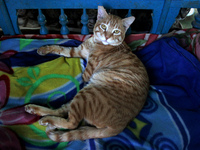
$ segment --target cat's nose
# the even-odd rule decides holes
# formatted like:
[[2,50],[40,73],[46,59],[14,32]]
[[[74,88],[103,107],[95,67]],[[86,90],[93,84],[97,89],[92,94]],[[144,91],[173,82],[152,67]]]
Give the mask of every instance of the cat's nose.
[[109,33],[105,33],[105,39],[108,40],[111,36]]
[[105,35],[106,40],[107,40],[111,37],[107,35],[106,37]]

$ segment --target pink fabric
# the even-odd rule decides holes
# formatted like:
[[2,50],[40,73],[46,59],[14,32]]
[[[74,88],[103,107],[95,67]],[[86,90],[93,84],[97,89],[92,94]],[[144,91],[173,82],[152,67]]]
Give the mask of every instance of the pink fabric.
[[195,53],[199,61],[200,59],[200,32],[198,35],[197,33],[196,40],[195,45],[196,43],[195,48]]
[[39,120],[40,117],[36,115],[28,114],[30,113],[25,112],[25,110],[24,106],[20,106],[18,107],[17,107],[3,111],[1,112],[0,117],[0,124],[3,123],[1,124],[8,125],[13,125],[26,124],[30,124],[35,122]]
[[22,148],[19,140],[15,133],[8,129],[4,127],[0,127],[0,149],[3,150],[21,150],[25,148]]
[[0,76],[0,92],[1,90],[0,95],[0,108],[5,107],[3,106],[7,103],[10,91],[10,82],[9,78],[5,75],[1,75],[3,76]]

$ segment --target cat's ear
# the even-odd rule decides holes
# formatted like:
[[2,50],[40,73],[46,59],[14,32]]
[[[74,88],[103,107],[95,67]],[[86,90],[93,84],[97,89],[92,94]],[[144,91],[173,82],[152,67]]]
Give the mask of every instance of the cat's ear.
[[108,14],[107,13],[103,6],[98,6],[98,11],[97,20],[101,20],[106,17],[107,17]]
[[125,30],[127,30],[133,22],[134,22],[135,18],[136,17],[132,16],[127,18],[122,19],[124,27],[125,27]]

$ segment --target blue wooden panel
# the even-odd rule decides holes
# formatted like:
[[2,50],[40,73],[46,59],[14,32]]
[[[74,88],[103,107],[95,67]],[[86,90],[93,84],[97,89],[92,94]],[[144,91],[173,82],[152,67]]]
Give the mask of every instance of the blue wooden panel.
[[54,0],[5,0],[6,5],[8,9],[14,29],[16,34],[20,34],[21,33],[18,26],[17,21],[17,15],[16,13],[17,9],[96,9],[99,5],[103,6],[108,9],[128,9],[126,10],[133,9],[149,9],[153,10],[153,14],[152,17],[153,21],[153,25],[151,31],[151,33],[160,33],[157,28],[160,28],[164,25],[160,24],[160,18],[165,14],[161,13],[163,12],[163,7],[165,3],[166,0],[117,0],[119,1],[113,0],[83,0]]
[[38,17],[38,22],[40,25],[41,26],[40,30],[40,34],[43,35],[48,34],[48,30],[45,26],[46,22],[46,18],[43,14],[41,9],[38,9],[39,14]]
[[64,9],[61,9],[61,14],[59,18],[59,21],[62,26],[60,32],[62,35],[69,34],[69,30],[67,26],[66,25],[68,22],[66,14],[64,13]]
[[[127,14],[126,17],[130,17],[131,15],[131,9],[129,9]],[[131,34],[131,28],[129,27],[126,33],[127,35]]]
[[[200,8],[200,0],[117,0],[119,1],[113,0],[72,0],[32,0],[0,0],[0,19],[1,23],[0,24],[5,34],[21,34],[21,30],[20,32],[17,21],[17,10],[20,9],[61,9],[61,12],[64,9],[84,9],[82,17],[80,18],[82,23],[83,23],[82,34],[88,34],[87,21],[88,23],[87,15],[85,9],[96,9],[99,5],[103,6],[107,9],[127,9],[127,12],[133,9],[148,9],[153,10],[152,18],[153,20],[153,24],[150,32],[158,34],[163,33],[161,34],[167,33],[175,21],[175,19],[179,12],[180,8]],[[61,34],[68,34],[69,31],[66,25],[67,21],[67,17],[65,14],[61,13],[60,22],[62,26],[61,30]],[[49,33],[45,27],[44,23],[45,25],[44,17],[40,16],[40,19],[43,19],[43,21],[39,21],[41,28],[40,33],[43,34]],[[7,10],[5,7],[6,4]],[[130,29],[129,32],[130,34]]]
[[88,22],[88,16],[86,12],[86,9],[83,9],[83,15],[81,17],[81,22],[83,25],[81,32],[81,34],[85,35],[89,34],[89,30],[87,26]]
[[159,5],[164,3],[164,0],[117,0],[119,1],[113,0],[83,0],[85,1],[81,0],[5,0],[6,4],[7,4],[12,7],[18,9],[24,9],[22,8],[29,9],[38,9],[38,7],[41,9],[51,9],[49,8],[56,9],[62,8],[65,9],[70,9],[68,8],[75,9],[81,9],[85,8],[90,9],[94,9],[98,7],[96,6],[102,5],[108,8],[115,9],[154,9],[157,7],[162,7],[162,5]]
[[0,26],[2,29],[4,34],[13,35],[15,34],[11,21],[9,15],[7,11],[7,9],[3,0],[0,0]]
[[167,33],[175,21],[175,19],[177,16],[181,8],[200,8],[200,0],[170,0],[171,2],[170,1],[170,6],[168,12],[163,26],[162,29],[161,33]]
[[195,15],[195,19],[192,23],[193,27],[199,29],[200,29],[200,9],[198,9],[198,13]]

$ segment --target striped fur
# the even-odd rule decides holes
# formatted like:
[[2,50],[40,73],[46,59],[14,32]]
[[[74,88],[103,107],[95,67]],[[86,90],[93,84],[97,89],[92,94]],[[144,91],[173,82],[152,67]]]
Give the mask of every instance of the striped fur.
[[[94,36],[89,39],[76,48],[64,47],[54,45],[41,47],[38,51],[39,54],[44,55],[48,53],[54,53],[62,55],[66,57],[80,57],[88,60],[87,66],[83,75],[84,81],[89,81],[88,85],[79,92],[69,104],[65,104],[61,108],[54,110],[31,104],[27,105],[25,109],[28,113],[44,116],[39,122],[42,125],[47,126],[46,132],[50,139],[60,142],[78,140],[83,140],[93,138],[101,138],[113,136],[119,134],[127,125],[139,112],[143,106],[148,93],[149,83],[148,76],[144,66],[138,58],[133,54],[128,46],[123,42],[125,35],[125,33],[131,23],[133,22],[134,18],[120,19],[119,17],[107,14],[103,7],[98,7],[98,19],[94,29]],[[81,120],[84,120],[94,126],[84,126],[77,128]],[[56,128],[73,129],[67,132],[68,131],[55,130]],[[61,117],[68,115],[68,120]],[[103,27],[99,27],[104,23]],[[108,40],[103,42],[102,40]]]

